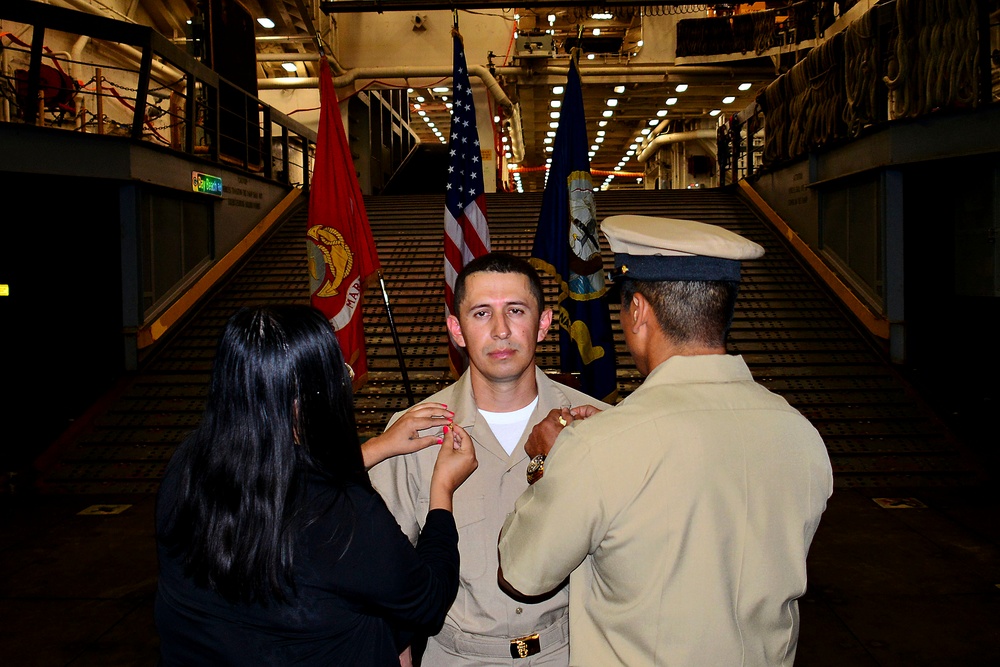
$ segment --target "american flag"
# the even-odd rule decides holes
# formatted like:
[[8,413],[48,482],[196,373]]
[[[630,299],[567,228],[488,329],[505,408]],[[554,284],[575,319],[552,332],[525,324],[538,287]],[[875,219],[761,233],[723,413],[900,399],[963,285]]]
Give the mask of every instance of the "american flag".
[[[449,143],[449,162],[446,195],[445,228],[444,238],[446,287],[445,292],[446,315],[453,314],[454,285],[457,275],[469,261],[490,251],[490,237],[487,219],[480,146],[473,96],[460,35],[456,31],[453,35],[454,45],[453,104]],[[456,377],[464,372],[467,362],[466,353],[449,337],[449,361],[452,372]]]

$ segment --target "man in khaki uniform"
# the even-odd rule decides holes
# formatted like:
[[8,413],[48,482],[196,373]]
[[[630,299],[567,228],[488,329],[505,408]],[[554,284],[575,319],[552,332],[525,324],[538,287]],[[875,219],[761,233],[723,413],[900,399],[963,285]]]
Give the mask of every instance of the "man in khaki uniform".
[[[608,405],[548,378],[535,365],[535,345],[546,337],[553,311],[544,309],[542,286],[536,271],[526,261],[496,252],[470,261],[456,279],[454,314],[447,322],[450,333],[468,353],[470,367],[456,383],[427,399],[454,413],[453,422],[464,428],[475,444],[479,465],[454,496],[454,513],[460,537],[460,589],[439,635],[429,638],[421,662],[426,667],[457,665],[565,666],[568,662],[568,595],[564,587],[545,599],[527,602],[510,599],[497,585],[497,535],[518,496],[527,488],[525,442],[531,427],[554,409],[568,409],[587,404],[607,409]],[[438,447],[432,447],[386,460],[369,471],[373,482],[406,534],[415,542],[427,514],[430,482]],[[400,412],[390,422],[390,426],[404,414]]]
[[621,323],[629,351],[646,380],[618,406],[582,421],[557,410],[535,427],[526,447],[529,453],[547,454],[543,475],[519,498],[500,538],[501,584],[524,594],[541,594],[570,576],[571,665],[617,665],[793,665],[799,628],[797,600],[806,590],[806,554],[833,487],[828,454],[817,430],[785,400],[755,383],[742,357],[726,355],[725,338],[732,318],[742,261],[763,255],[761,246],[723,229],[697,222],[635,216],[606,218],[602,226],[612,249],[622,288]]

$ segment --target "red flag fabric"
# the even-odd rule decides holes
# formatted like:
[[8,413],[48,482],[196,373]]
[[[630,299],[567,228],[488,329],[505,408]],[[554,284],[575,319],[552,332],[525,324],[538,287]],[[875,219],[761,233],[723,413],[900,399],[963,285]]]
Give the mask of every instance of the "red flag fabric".
[[[490,236],[487,219],[480,145],[473,96],[460,35],[454,32],[453,77],[454,92],[449,142],[449,169],[446,195],[444,249],[445,259],[445,289],[446,315],[453,314],[454,285],[457,275],[469,261],[490,251]],[[463,349],[457,346],[449,334],[449,363],[453,376],[457,377],[466,369],[467,357]]]
[[340,113],[339,105],[327,60],[320,58],[320,97],[321,107],[310,195],[307,235],[308,239],[311,303],[327,316],[336,332],[345,360],[352,368],[355,391],[364,384],[368,373],[361,308],[364,291],[381,269]]

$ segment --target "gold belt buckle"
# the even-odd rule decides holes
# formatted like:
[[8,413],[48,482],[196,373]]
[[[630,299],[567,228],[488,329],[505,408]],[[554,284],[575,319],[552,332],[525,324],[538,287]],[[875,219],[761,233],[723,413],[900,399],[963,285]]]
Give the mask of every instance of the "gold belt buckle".
[[515,659],[528,657],[536,654],[540,652],[540,647],[539,636],[537,633],[532,635],[522,637],[511,640],[510,647],[511,657]]

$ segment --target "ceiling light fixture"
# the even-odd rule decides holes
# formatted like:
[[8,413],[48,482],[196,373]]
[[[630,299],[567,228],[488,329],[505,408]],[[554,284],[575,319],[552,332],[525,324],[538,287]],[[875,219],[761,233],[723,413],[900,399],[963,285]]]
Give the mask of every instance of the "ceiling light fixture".
[[552,111],[554,112],[550,112],[550,118],[554,119],[558,119],[560,117],[560,113],[557,111]]
[[614,87],[614,92],[617,94],[621,94],[625,92],[625,86],[623,85],[619,85]]
[[555,95],[559,95],[563,94],[564,90],[564,86],[554,86],[552,89],[552,93]]
[[727,96],[723,98],[723,104],[730,104],[734,102],[736,98],[734,97],[736,96]]
[[613,14],[606,12],[598,12],[591,14],[591,18],[597,20],[610,20],[614,18]]
[[263,27],[267,29],[274,29],[275,25],[274,21],[266,17],[257,18],[257,22]]
[[297,68],[295,64],[290,62],[286,62],[281,65],[283,69],[289,72],[296,72]]
[[744,82],[739,85],[738,88],[740,91],[744,91],[749,90],[752,86],[752,84],[748,82]]
[[616,107],[618,104],[618,100],[615,98],[608,98],[606,102],[608,107]]
[[613,116],[613,112],[611,109],[608,109],[604,110],[603,115],[606,119]]
[[722,111],[718,109],[714,109],[709,112],[709,115],[713,117],[719,115]]
[[681,93],[687,91],[689,86],[685,83],[680,83],[675,86],[675,90],[677,93]]
[[679,99],[675,97],[671,97],[666,99],[665,103],[669,106],[676,104],[678,100]]

